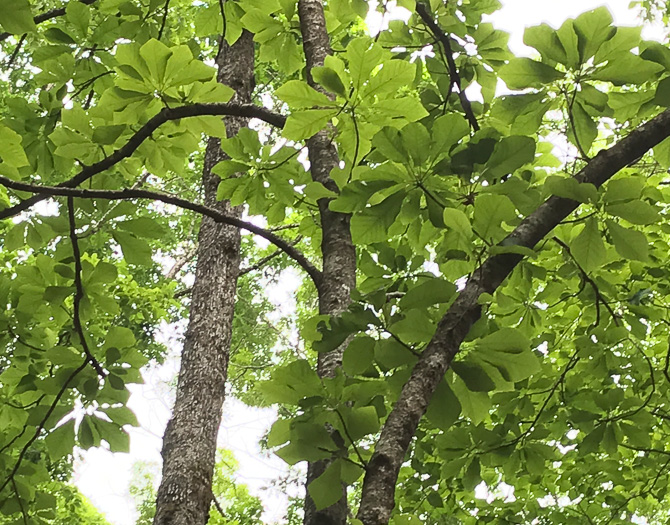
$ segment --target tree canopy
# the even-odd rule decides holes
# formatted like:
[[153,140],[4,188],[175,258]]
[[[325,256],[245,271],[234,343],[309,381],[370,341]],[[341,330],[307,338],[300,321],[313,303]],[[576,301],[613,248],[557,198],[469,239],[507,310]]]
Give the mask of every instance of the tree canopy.
[[[165,434],[163,475],[155,508],[146,501],[146,523],[177,525],[259,521],[259,503],[242,488],[236,504],[234,483],[216,456],[216,438],[225,391],[252,405],[277,407],[279,415],[263,444],[290,465],[307,462],[304,518],[294,511],[290,523],[351,525],[462,523],[667,522],[670,478],[670,268],[670,76],[670,47],[664,42],[642,40],[640,27],[617,27],[603,6],[553,28],[545,23],[523,33],[532,56],[516,57],[508,48],[508,35],[488,22],[500,0],[396,0],[407,15],[370,34],[364,21],[372,8],[387,14],[390,6],[355,0],[3,0],[0,19],[0,306],[0,524],[103,523],[67,483],[75,447],[129,451],[128,427],[139,424],[127,404],[130,384],[142,382],[141,367],[166,355],[155,336],[160,324],[189,317],[174,412]],[[266,289],[289,272],[300,272],[295,311],[274,314]],[[668,23],[664,2],[639,1],[646,16]],[[73,520],[58,521],[67,507]]]

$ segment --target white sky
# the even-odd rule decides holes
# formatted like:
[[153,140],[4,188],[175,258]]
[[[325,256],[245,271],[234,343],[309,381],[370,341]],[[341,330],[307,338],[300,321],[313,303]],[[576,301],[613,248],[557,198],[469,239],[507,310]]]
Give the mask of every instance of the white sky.
[[[146,385],[135,385],[129,404],[138,417],[142,428],[131,430],[131,450],[129,454],[113,454],[101,449],[92,449],[84,453],[75,470],[75,481],[82,491],[113,525],[134,525],[134,507],[128,491],[131,469],[135,461],[160,462],[161,438],[170,413],[166,400],[171,398],[166,383],[176,375],[178,362],[172,357],[162,368],[145,373]],[[257,443],[274,418],[274,411],[249,408],[234,399],[226,399],[219,441],[219,445],[232,451],[240,464],[239,480],[248,484],[252,492],[260,496],[268,510],[264,516],[268,523],[281,519],[287,503],[281,495],[262,490],[270,480],[286,470],[283,463],[279,458],[262,456]],[[516,54],[528,54],[528,49],[522,44],[523,28],[545,22],[557,28],[566,19],[602,5],[608,5],[616,25],[636,25],[636,13],[628,8],[629,0],[503,0],[504,7],[489,19],[495,26],[511,34],[510,45]],[[278,305],[292,301],[289,289],[275,288],[270,299]],[[172,339],[171,347],[177,352],[174,335],[169,328],[162,332],[168,339]],[[646,38],[656,37],[662,33],[657,29],[644,32]],[[380,22],[370,20],[370,27]]]

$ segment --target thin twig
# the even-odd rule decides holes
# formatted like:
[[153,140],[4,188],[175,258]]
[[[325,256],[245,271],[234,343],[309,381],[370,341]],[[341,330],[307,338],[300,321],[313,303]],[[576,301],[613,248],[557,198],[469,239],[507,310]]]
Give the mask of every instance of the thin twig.
[[69,225],[75,268],[74,276],[75,292],[73,310],[73,320],[75,331],[77,332],[82,348],[90,363],[100,377],[104,378],[107,374],[92,353],[87,343],[80,315],[80,307],[81,301],[84,297],[84,292],[81,277],[82,270],[81,255],[76,232],[76,226],[74,206],[74,199],[71,195],[67,200]]
[[20,39],[15,48],[6,65],[7,69],[11,68],[19,53],[27,37],[27,34],[23,34]]
[[163,34],[165,28],[168,15],[169,5],[171,0],[166,0],[165,4],[163,9],[164,11],[160,28],[158,34],[157,39],[161,41]]
[[[600,291],[598,286],[577,261],[574,257],[568,245],[554,235],[553,240],[559,244],[566,252],[576,265],[581,274],[583,279],[591,286],[596,296],[596,307],[600,303],[602,303],[611,315],[612,319],[616,326],[619,326],[618,316],[613,310],[609,303]],[[598,323],[599,319],[597,319],[596,326]]]
[[450,83],[450,90],[455,86],[458,90],[458,94],[462,108],[473,130],[478,131],[480,127],[475,116],[470,102],[462,88],[460,75],[457,68],[453,57],[454,53],[451,44],[451,37],[440,28],[433,18],[426,5],[420,2],[416,2],[416,11],[422,20],[430,30],[435,38],[442,44],[448,64]]

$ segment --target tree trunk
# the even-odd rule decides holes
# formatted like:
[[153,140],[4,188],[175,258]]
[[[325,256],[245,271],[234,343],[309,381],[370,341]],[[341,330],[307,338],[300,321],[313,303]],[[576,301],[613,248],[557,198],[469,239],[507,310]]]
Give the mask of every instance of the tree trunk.
[[[236,227],[215,223],[211,218],[203,217],[198,238],[196,276],[193,288],[188,329],[183,349],[175,404],[172,417],[166,428],[163,443],[163,474],[157,497],[154,525],[204,525],[208,520],[212,495],[211,488],[228,364],[232,325],[240,258],[240,230]],[[236,89],[235,102],[249,102],[254,85],[254,47],[251,33],[245,32],[234,45],[229,47],[223,39],[216,61],[219,69],[218,81]],[[203,176],[205,203],[228,215],[240,217],[241,207],[232,207],[228,201],[216,202],[216,196],[219,177],[211,173],[212,166],[227,158],[220,148],[220,140],[209,138],[205,154]],[[249,122],[246,118],[226,117],[225,122],[228,136],[233,136]]]
[[[356,256],[350,233],[350,215],[334,212],[329,209],[331,199],[323,198],[318,200],[322,232],[323,278],[319,287],[319,310],[321,314],[336,315],[346,310],[350,303],[350,294],[356,283]],[[298,7],[303,44],[307,65],[307,80],[312,87],[324,93],[323,89],[312,80],[311,69],[323,65],[326,56],[332,53],[326,26],[323,6],[321,0],[299,0]],[[312,179],[337,194],[340,190],[330,176],[331,170],[338,166],[339,160],[336,149],[327,130],[323,130],[307,141]],[[346,487],[342,486],[342,499],[330,507],[317,511],[312,498],[306,493],[304,525],[345,525],[347,517]],[[319,354],[318,358],[317,371],[320,377],[333,377],[341,364],[345,343],[331,352]],[[308,463],[306,486],[322,474],[329,464],[329,459]]]

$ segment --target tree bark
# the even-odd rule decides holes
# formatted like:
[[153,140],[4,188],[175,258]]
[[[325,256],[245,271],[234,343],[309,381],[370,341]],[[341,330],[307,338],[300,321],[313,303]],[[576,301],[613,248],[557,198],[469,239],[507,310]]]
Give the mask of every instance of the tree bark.
[[[318,200],[322,233],[321,247],[323,260],[322,279],[318,290],[320,314],[337,315],[346,310],[350,303],[350,294],[356,283],[356,256],[350,232],[350,215],[331,211],[329,207],[331,199],[323,198]],[[298,7],[304,52],[306,57],[308,83],[314,88],[330,96],[322,87],[315,83],[311,75],[312,68],[324,65],[325,58],[332,53],[321,0],[299,0]],[[322,130],[307,141],[311,178],[337,194],[339,189],[330,176],[331,170],[339,165],[338,155],[328,130]],[[345,525],[347,517],[346,487],[342,485],[342,499],[330,507],[318,511],[311,497],[306,492],[304,525]],[[317,371],[320,377],[333,377],[341,366],[345,343],[331,352],[319,354],[318,358]],[[308,463],[306,486],[320,476],[330,464],[330,459]]]
[[[211,488],[228,364],[237,281],[240,259],[240,232],[238,227],[217,223],[206,215],[202,220],[198,238],[196,276],[193,288],[189,324],[182,353],[175,405],[164,435],[162,454],[163,458],[163,474],[157,497],[154,525],[203,525],[208,522],[212,493]],[[235,102],[249,102],[254,85],[254,47],[251,33],[245,32],[232,47],[223,40],[216,60],[218,67],[218,81],[235,88]],[[209,138],[205,154],[203,176],[205,203],[228,215],[240,218],[242,207],[232,207],[228,201],[216,202],[216,195],[219,178],[210,171],[219,162],[227,158],[221,149],[219,139]],[[225,121],[228,136],[233,136],[248,123],[248,118],[228,117]]]
[[[366,525],[382,525],[388,523],[394,506],[394,495],[398,474],[414,434],[436,388],[457,354],[464,339],[481,314],[478,298],[484,293],[493,293],[523,258],[516,254],[502,254],[490,258],[475,270],[457,299],[438,324],[436,332],[415,366],[384,426],[366,471],[358,517]],[[599,187],[615,174],[670,135],[670,110],[666,110],[607,150],[600,151],[575,177],[580,182],[590,183]],[[532,248],[580,205],[577,201],[553,196],[539,206],[537,210],[524,219],[501,244],[523,246]]]

